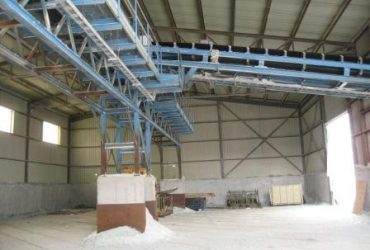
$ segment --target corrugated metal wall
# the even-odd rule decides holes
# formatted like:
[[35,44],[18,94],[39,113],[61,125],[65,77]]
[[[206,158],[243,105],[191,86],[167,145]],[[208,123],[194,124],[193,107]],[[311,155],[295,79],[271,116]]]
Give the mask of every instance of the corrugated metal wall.
[[324,97],[314,97],[301,109],[301,124],[303,139],[304,157],[305,179],[305,201],[309,203],[324,202],[330,202],[330,192],[329,179],[327,175],[326,145],[325,138],[325,124],[326,120],[325,103]]
[[[28,183],[67,183],[67,155],[68,151],[67,147],[68,119],[48,111],[37,109],[31,109],[30,116],[30,128],[28,166]],[[7,107],[15,111],[14,116],[14,134],[9,134],[4,132],[0,132],[0,166],[1,172],[0,179],[0,183],[23,183],[25,180],[26,150],[27,132],[27,102],[0,90],[0,105]],[[42,142],[42,122],[44,120],[61,126],[61,145],[55,145],[48,143]]]
[[316,173],[326,173],[326,156],[324,128],[324,123],[326,122],[324,104],[324,99],[321,97],[314,97],[302,110],[302,114],[301,121],[303,138],[304,158],[304,163],[305,169],[307,174]]
[[[197,100],[191,100],[191,110],[195,118],[194,127],[196,132],[191,136],[181,138],[182,175],[187,179],[203,179],[234,178],[269,176],[301,175],[303,170],[298,111],[284,108]],[[100,171],[100,137],[98,132],[96,119],[93,118],[72,123],[71,172],[72,183],[90,183],[95,182],[96,176]],[[163,173],[165,179],[178,178],[177,152],[175,147],[163,146]],[[160,164],[158,147],[154,144],[152,157],[153,165],[153,174],[160,179]],[[132,156],[125,161],[128,165],[133,164]],[[109,172],[115,172],[113,165],[109,168]],[[110,128],[110,132],[113,139],[114,128]],[[110,164],[114,164],[111,159]]]

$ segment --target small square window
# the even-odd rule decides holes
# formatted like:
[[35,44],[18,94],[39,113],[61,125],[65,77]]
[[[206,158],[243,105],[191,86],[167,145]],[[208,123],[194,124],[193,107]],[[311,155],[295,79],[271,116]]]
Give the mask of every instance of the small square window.
[[9,133],[13,133],[14,125],[14,111],[5,107],[1,106],[0,107],[0,131],[1,131]]
[[43,124],[43,136],[42,140],[45,142],[51,143],[54,144],[60,144],[60,127],[57,125],[44,121]]

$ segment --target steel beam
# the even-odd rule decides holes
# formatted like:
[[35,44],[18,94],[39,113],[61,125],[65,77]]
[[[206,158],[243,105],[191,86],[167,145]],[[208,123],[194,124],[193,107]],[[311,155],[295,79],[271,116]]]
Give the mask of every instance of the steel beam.
[[[145,4],[143,0],[137,0],[139,1],[139,5],[140,5],[143,11],[143,13],[148,21],[149,25],[152,27],[154,27],[154,23],[148,10],[147,9]],[[156,36],[156,40],[159,41],[161,41],[161,39],[157,31],[154,31],[154,35]]]
[[[125,75],[125,76],[132,84],[136,88],[147,98],[151,101],[154,101],[155,96],[147,90],[128,67],[119,57],[112,49],[103,38],[92,26],[72,2],[71,0],[60,0],[60,5],[64,10],[81,28],[102,52],[106,55],[108,60]],[[157,69],[155,67],[154,75],[156,72],[158,73]],[[138,50],[140,45],[137,45]]]
[[31,112],[32,108],[30,102],[27,102],[26,124],[25,150],[25,157],[24,181],[26,183],[28,183],[29,171],[29,153],[30,139],[30,135],[31,117]]
[[351,46],[354,44],[350,42],[337,41],[327,40],[324,41],[319,39],[305,38],[296,37],[292,38],[288,36],[266,35],[268,34],[262,35],[254,33],[238,32],[211,30],[207,29],[205,30],[186,28],[178,28],[163,26],[154,26],[152,30],[163,31],[169,31],[182,33],[205,34],[222,35],[230,37],[230,36],[241,37],[249,37],[259,39],[267,39],[283,41],[285,40],[288,41],[290,40],[298,42],[309,43],[317,43],[319,42],[323,44],[342,46]]
[[327,26],[320,39],[323,42],[317,42],[313,48],[313,52],[315,52],[316,53],[324,43],[339,20],[351,2],[353,0],[343,0],[338,10],[333,17],[328,26]]
[[[235,30],[236,14],[236,0],[231,0],[230,15],[230,29],[234,34]],[[229,37],[230,41],[229,43],[232,47],[234,45],[234,41],[235,37],[233,35]]]
[[[260,29],[260,33],[259,31],[260,36],[263,36],[265,33],[266,28],[269,14],[270,12],[272,1],[273,0],[266,0],[266,4],[263,16],[262,23]],[[257,46],[257,47],[262,48],[263,43],[263,39],[258,39]]]
[[[173,13],[172,12],[171,7],[169,1],[170,0],[162,0],[164,6],[168,17],[170,21],[171,27],[176,28],[177,28]],[[177,31],[174,31],[174,40],[177,42],[181,42],[181,39]]]
[[[370,64],[364,64],[359,61],[357,63],[355,62],[344,61],[326,60],[325,57],[321,59],[306,58],[303,52],[301,57],[296,57],[284,55],[270,55],[267,49],[265,54],[260,54],[247,52],[219,51],[219,57],[222,58],[236,59],[249,60],[253,60],[266,62],[270,62],[285,63],[295,65],[306,65],[322,67],[344,68],[352,69],[365,70],[370,71]],[[163,53],[187,55],[193,55],[206,57],[210,56],[211,50],[199,49],[194,48],[190,49],[189,48],[169,47],[160,47],[160,51]],[[203,62],[208,62],[208,60],[206,61],[203,60]]]
[[220,164],[221,168],[220,170],[222,179],[225,178],[224,163],[223,145],[223,139],[222,124],[221,109],[220,104],[221,106],[220,101],[217,101],[217,113],[218,121],[217,119],[218,127],[219,144],[220,158]]
[[[229,175],[246,160],[250,158],[248,157],[254,153],[263,143],[266,143],[272,148],[279,154],[281,158],[283,158],[288,162],[298,171],[302,174],[302,170],[297,167],[291,160],[289,160],[287,156],[285,156],[270,143],[268,141],[269,138],[277,131],[291,118],[293,118],[296,113],[297,113],[298,109],[295,109],[289,116],[276,127],[275,127],[273,131],[269,133],[266,137],[261,136],[255,129],[245,122],[241,122],[245,125],[255,133],[261,140],[251,151],[247,153],[245,157],[243,158],[228,171],[225,175],[226,178]],[[226,109],[237,118],[239,119],[239,118],[236,113],[235,113],[230,109],[226,106],[224,105],[222,106]]]
[[[139,107],[135,105],[132,101],[121,93],[109,82],[103,77],[94,71],[91,66],[84,61],[60,40],[46,29],[42,24],[17,3],[11,0],[5,0],[0,2],[0,7],[5,10],[8,14],[13,16],[16,20],[42,40],[46,44],[62,56],[66,60],[72,64],[96,83],[100,87],[107,90],[112,96],[134,111],[139,113],[141,117],[148,121],[158,130],[176,144],[178,144],[177,140],[142,112]],[[73,92],[63,84],[60,87],[71,96],[74,96]],[[18,59],[14,54],[9,56],[21,65],[25,62]]]
[[[198,14],[199,18],[200,28],[203,32],[204,31],[206,30],[205,23],[204,15],[203,11],[202,0],[196,0]],[[207,34],[203,33],[204,34],[201,34],[203,39],[207,39]],[[153,25],[152,27],[154,27]]]
[[293,40],[295,37],[303,20],[304,17],[311,2],[311,0],[304,0],[303,5],[300,11],[296,21],[295,20],[294,26],[290,34],[290,40],[287,41],[285,47],[285,49],[289,49],[292,44]]

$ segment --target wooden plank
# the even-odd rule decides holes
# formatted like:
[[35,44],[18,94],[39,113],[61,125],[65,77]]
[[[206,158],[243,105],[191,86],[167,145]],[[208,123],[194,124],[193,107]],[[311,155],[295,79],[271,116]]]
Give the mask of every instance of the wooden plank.
[[208,198],[213,197],[216,195],[213,193],[186,193],[185,196],[185,198]]
[[355,214],[361,214],[363,210],[364,206],[365,198],[366,197],[367,181],[357,181],[356,193],[356,197],[354,205],[353,212]]
[[18,21],[17,21],[13,19],[14,20],[0,20],[0,28],[10,28],[15,26],[19,24]]
[[36,72],[41,72],[56,73],[72,71],[76,71],[77,69],[72,65],[56,65],[54,66],[43,66],[35,67],[32,69]]

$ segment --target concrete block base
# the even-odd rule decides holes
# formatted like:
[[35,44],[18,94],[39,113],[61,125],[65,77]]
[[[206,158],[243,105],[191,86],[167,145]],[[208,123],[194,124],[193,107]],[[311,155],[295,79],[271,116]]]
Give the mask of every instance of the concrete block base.
[[146,206],[146,207],[152,216],[155,220],[158,220],[157,207],[157,201],[155,200],[153,201],[147,201],[145,202]]
[[157,219],[156,193],[155,188],[155,177],[149,176],[136,176],[132,174],[115,174],[113,175],[103,175],[98,177],[97,184],[97,231],[99,232],[122,226],[128,226],[136,229],[141,232],[145,232],[146,218],[146,207],[154,218]]
[[145,200],[146,206],[148,209],[150,213],[155,220],[158,220],[157,210],[156,197],[156,189],[155,191],[156,178],[153,176],[146,176],[144,181],[145,183]]
[[145,176],[135,176],[132,174],[115,174],[113,175],[103,175],[98,177],[97,184],[97,231],[99,232],[122,226],[128,226],[136,229],[141,232],[145,232],[146,218],[145,187]]
[[185,194],[171,194],[171,195],[173,198],[173,206],[183,208],[185,208]]
[[146,206],[143,202],[142,204],[125,204],[97,205],[97,231],[100,232],[114,228],[122,226],[128,226],[136,229],[141,232],[145,232],[146,218]]

